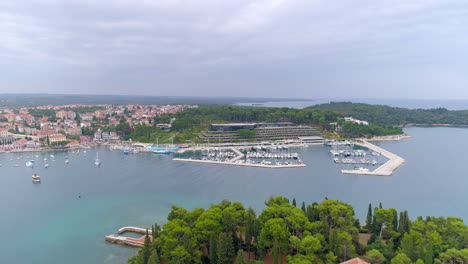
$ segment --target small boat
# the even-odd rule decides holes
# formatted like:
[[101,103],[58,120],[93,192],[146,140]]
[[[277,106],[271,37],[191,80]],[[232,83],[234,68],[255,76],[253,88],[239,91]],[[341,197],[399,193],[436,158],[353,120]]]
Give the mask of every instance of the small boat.
[[14,165],[12,166],[14,167],[18,167],[20,166],[16,164]]
[[96,153],[96,157],[95,162],[94,161],[95,166],[99,167],[101,165],[101,161],[99,160],[98,153]]
[[50,165],[46,163],[44,166],[46,168],[50,167],[48,166]]
[[65,164],[68,164],[69,162],[69,160],[67,159],[65,159]]
[[44,161],[47,161],[49,159],[45,158],[44,157]]
[[35,174],[33,175],[32,176],[32,181],[35,183],[39,183],[41,181],[41,177],[39,175]]
[[50,157],[52,158],[56,157],[55,156],[51,154]]
[[355,171],[364,172],[368,172],[371,171],[367,168],[361,167],[355,167],[354,169]]
[[33,163],[29,161],[28,162],[27,161],[25,165],[28,167],[33,167]]

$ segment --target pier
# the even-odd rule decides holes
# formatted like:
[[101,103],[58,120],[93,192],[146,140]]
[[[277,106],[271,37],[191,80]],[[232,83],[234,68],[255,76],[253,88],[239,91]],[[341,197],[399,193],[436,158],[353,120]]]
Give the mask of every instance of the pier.
[[175,158],[172,160],[176,161],[195,162],[199,163],[218,164],[225,165],[246,166],[251,167],[272,168],[290,168],[305,167],[306,165],[302,163],[298,164],[287,164],[289,165],[283,164],[279,165],[273,164],[269,165],[271,164],[250,163],[246,163],[227,161],[217,161],[205,160],[189,159]]
[[[250,167],[271,168],[290,168],[305,167],[306,165],[301,162],[297,163],[279,164],[274,164],[270,162],[268,163],[255,163],[239,160],[245,157],[245,155],[235,147],[224,147],[223,150],[230,150],[236,154],[236,156],[229,160],[222,161],[202,159],[180,158],[175,158],[172,160],[177,161],[204,163],[212,164],[227,165],[246,166]],[[203,149],[197,148],[190,148],[191,151],[201,150]],[[188,150],[182,150],[178,153],[182,153]]]
[[[118,230],[118,234],[121,234],[127,232],[131,232],[135,233],[144,234],[145,235],[139,238],[134,238],[114,235],[112,234],[105,237],[105,241],[118,244],[136,247],[143,247],[145,241],[146,229],[136,227],[132,227],[128,226],[130,227],[125,227],[121,228]],[[148,233],[151,241],[153,240],[152,235],[152,231],[148,229]]]
[[355,142],[356,145],[362,146],[382,154],[384,156],[389,159],[389,160],[379,167],[373,171],[351,170],[342,170],[341,172],[344,174],[372,175],[375,176],[391,176],[395,170],[399,168],[405,161],[404,159],[384,149],[377,146],[366,141],[361,142]]

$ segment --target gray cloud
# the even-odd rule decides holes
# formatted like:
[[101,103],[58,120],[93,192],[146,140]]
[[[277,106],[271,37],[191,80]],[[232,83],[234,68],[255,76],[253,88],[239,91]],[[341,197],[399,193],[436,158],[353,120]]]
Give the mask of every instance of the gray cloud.
[[110,0],[106,1],[76,0],[42,0],[20,1],[7,1],[0,1],[0,79],[0,92],[101,93],[168,95],[202,95],[288,97],[308,98],[325,97],[468,98],[467,79],[467,23],[468,4],[450,0],[385,0],[377,1],[367,0],[345,1],[315,0],[287,1],[283,0],[191,1]]

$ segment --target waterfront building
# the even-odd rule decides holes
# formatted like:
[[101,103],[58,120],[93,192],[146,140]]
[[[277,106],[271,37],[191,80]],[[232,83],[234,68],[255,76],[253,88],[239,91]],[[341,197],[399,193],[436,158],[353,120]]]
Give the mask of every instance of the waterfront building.
[[100,129],[98,129],[98,131],[94,133],[94,140],[102,140],[102,133]]
[[82,131],[80,127],[71,127],[73,128],[66,129],[65,132],[66,134],[71,135],[76,135],[78,136],[82,134]]
[[[199,135],[200,139],[204,142],[229,142],[246,140],[246,139],[255,141],[268,140],[300,140],[300,138],[315,137],[314,140],[323,139],[320,131],[310,126],[295,125],[293,122],[281,122],[279,123],[237,123],[217,124],[213,124],[210,126],[210,130],[201,132]],[[250,137],[246,138],[241,136],[238,132],[240,130],[250,130],[254,132]]]
[[8,134],[8,129],[4,128],[0,128],[0,138],[2,138],[7,137],[9,133]]
[[7,128],[0,128],[0,145],[11,144],[9,143],[13,142],[13,138],[9,133]]
[[39,130],[33,130],[32,133],[33,136],[44,137],[50,135],[52,135],[56,133],[56,130],[54,129],[43,129]]
[[54,134],[49,136],[49,143],[59,142],[66,141],[66,136],[62,134]]

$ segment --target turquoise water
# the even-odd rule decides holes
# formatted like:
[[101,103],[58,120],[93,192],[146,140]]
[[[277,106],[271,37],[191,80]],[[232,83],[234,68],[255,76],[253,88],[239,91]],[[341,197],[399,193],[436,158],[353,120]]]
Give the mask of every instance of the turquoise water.
[[[2,233],[0,237],[0,263],[125,263],[127,258],[135,253],[135,249],[104,242],[105,235],[116,233],[118,228],[129,225],[147,227],[156,222],[163,223],[172,203],[192,209],[197,206],[206,207],[223,199],[240,201],[259,210],[263,208],[263,202],[271,195],[282,195],[300,201],[319,201],[326,197],[345,201],[355,206],[357,217],[364,218],[369,201],[375,204],[382,202],[385,207],[394,207],[398,210],[409,210],[411,218],[420,215],[460,216],[468,220],[468,211],[466,207],[468,179],[465,166],[468,155],[468,128],[407,128],[406,132],[414,137],[405,141],[378,143],[383,147],[405,158],[407,162],[391,177],[342,175],[338,166],[333,163],[328,147],[318,146],[297,149],[307,167],[292,169],[269,169],[175,162],[171,160],[171,155],[157,155],[144,153],[125,155],[120,151],[111,151],[103,147],[97,149],[103,163],[100,168],[94,167],[95,149],[89,149],[85,155],[62,152],[54,153],[56,161],[51,161],[48,153],[38,153],[37,166],[33,169],[25,167],[25,162],[31,159],[31,154],[0,154],[0,205]],[[35,172],[42,176],[42,184],[33,184],[30,177]],[[42,166],[45,155],[49,158],[50,167],[46,169]],[[64,164],[65,154],[70,158],[70,164]],[[14,164],[21,165],[15,169]]]

